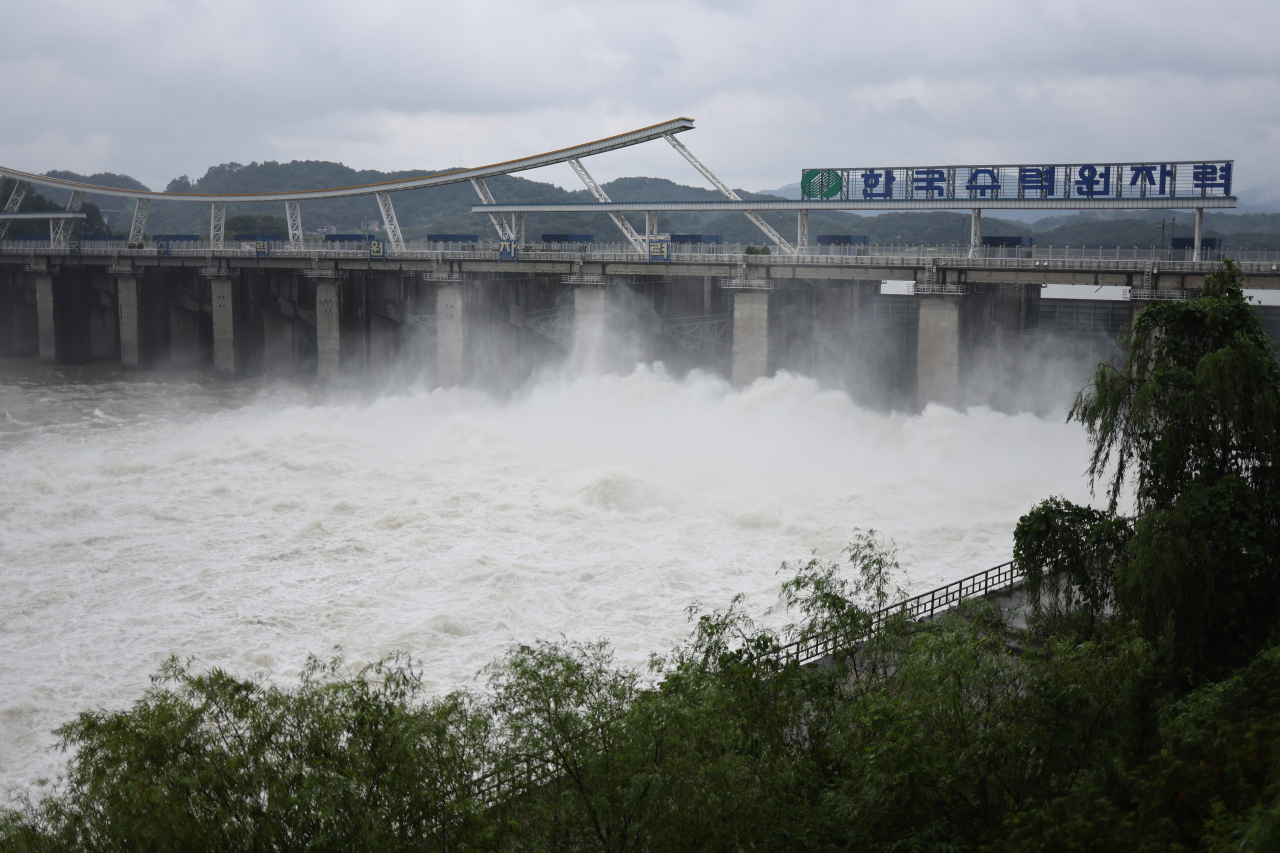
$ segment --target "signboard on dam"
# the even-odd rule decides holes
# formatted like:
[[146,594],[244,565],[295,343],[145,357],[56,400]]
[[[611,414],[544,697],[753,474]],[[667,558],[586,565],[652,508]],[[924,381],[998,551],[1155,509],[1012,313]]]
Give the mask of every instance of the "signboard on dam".
[[1046,207],[1105,199],[1141,205],[1155,201],[1180,201],[1187,207],[1233,199],[1233,160],[1207,160],[1174,162],[992,165],[854,168],[811,168],[802,170],[801,191],[804,200],[921,202],[923,206],[936,208],[939,201],[955,200],[958,207],[1008,200],[1043,202]]

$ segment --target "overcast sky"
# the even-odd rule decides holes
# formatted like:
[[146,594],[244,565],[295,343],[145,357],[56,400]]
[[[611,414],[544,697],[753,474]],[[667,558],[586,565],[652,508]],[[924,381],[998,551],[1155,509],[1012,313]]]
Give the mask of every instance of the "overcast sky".
[[[4,120],[0,125],[0,162],[16,169],[127,172],[157,190],[184,172],[194,179],[215,163],[322,158],[380,170],[480,165],[577,143],[681,116],[698,121],[682,139],[730,185],[758,191],[796,182],[802,167],[1235,158],[1239,190],[1280,181],[1280,2],[1099,0],[995,2],[624,2],[565,0],[388,2],[141,0],[0,0],[7,38],[0,60]],[[599,180],[646,173],[696,185],[702,179],[663,142],[587,160]],[[563,164],[528,176],[577,187],[573,173]]]

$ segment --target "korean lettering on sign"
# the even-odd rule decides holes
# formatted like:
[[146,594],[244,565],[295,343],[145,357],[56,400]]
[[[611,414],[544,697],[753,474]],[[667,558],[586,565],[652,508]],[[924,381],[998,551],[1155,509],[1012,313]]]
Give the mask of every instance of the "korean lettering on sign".
[[504,261],[508,260],[515,261],[519,261],[519,241],[514,239],[504,240],[499,242],[499,261]]
[[385,240],[369,240],[369,256],[370,260],[381,260],[386,258]]
[[657,240],[651,239],[647,241],[648,245],[648,249],[649,263],[670,263],[670,240]]
[[1016,165],[838,169],[806,169],[802,171],[801,198],[816,200],[915,203],[956,200],[960,202],[1017,199],[1068,202],[1109,199],[1126,200],[1200,198],[1233,199],[1233,160],[1192,162],[1036,164]]

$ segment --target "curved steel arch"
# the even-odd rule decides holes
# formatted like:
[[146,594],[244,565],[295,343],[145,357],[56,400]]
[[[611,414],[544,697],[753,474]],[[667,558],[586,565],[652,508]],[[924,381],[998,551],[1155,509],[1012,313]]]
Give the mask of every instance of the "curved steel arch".
[[150,200],[156,199],[196,202],[249,202],[294,201],[358,196],[415,189],[450,184],[533,169],[634,145],[693,129],[693,119],[681,117],[669,121],[591,142],[527,157],[476,168],[457,170],[424,177],[347,187],[284,192],[225,194],[186,194],[133,190],[104,187],[28,173],[0,166],[0,175],[36,184],[101,195]]

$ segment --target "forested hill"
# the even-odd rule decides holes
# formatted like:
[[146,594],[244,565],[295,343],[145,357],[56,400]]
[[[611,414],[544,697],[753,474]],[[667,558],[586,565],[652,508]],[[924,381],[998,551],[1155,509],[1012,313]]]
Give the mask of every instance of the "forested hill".
[[[1084,212],[1067,216],[1050,216],[1029,225],[985,215],[982,229],[985,235],[1034,236],[1037,245],[1149,247],[1161,245],[1160,218],[1166,219],[1165,244],[1170,236],[1192,236],[1190,212]],[[391,172],[355,169],[330,161],[267,162],[246,164],[230,163],[214,166],[194,182],[184,175],[169,182],[166,192],[244,193],[352,186],[437,174],[422,170]],[[875,243],[954,244],[968,242],[968,216],[960,212],[893,212],[868,216],[838,212],[810,214],[810,234],[866,235]],[[495,237],[486,216],[469,212],[478,199],[469,182],[397,193],[393,197],[401,227],[407,239],[420,239],[433,232],[466,233]],[[1208,212],[1204,236],[1223,238],[1230,247],[1280,248],[1280,214]],[[764,236],[739,213],[660,212],[660,231],[717,234],[732,242],[761,242]],[[713,189],[683,185],[661,178],[627,177],[608,182],[603,188],[616,201],[714,201],[723,198]],[[381,221],[373,196],[309,201],[302,208],[304,230],[330,225],[345,233],[359,230],[362,220]],[[503,202],[591,202],[586,190],[568,191],[556,185],[517,176],[500,176],[486,180],[496,197]],[[620,240],[616,227],[602,214],[538,214],[527,217],[526,234],[535,241],[543,233],[592,233],[601,241]],[[208,233],[208,205],[156,202],[151,210],[147,231],[154,233]],[[127,230],[133,205],[126,199],[90,195],[114,231]],[[86,176],[66,171],[50,171],[50,176],[125,189],[147,189],[130,176],[107,173]],[[229,205],[228,214],[278,217],[277,227],[283,229],[284,204],[278,202]],[[761,214],[787,239],[795,238],[796,220],[790,211]],[[744,199],[771,199],[775,196],[737,190]],[[44,191],[54,202],[65,203],[66,192]],[[630,215],[633,224],[643,229],[643,215]]]

